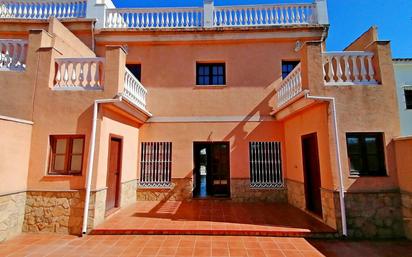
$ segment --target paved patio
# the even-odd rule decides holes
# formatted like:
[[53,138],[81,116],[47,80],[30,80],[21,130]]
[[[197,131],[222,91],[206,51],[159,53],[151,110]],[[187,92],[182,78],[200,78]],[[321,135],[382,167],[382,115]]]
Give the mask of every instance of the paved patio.
[[121,257],[183,257],[187,256],[220,257],[317,257],[325,256],[336,257],[388,257],[386,256],[412,257],[412,242],[403,241],[351,242],[346,241],[306,240],[302,238],[251,237],[243,236],[236,237],[232,236],[104,236],[89,236],[82,238],[72,236],[41,234],[24,234],[4,243],[0,243],[0,256],[9,257],[27,256],[34,257],[92,257],[103,256],[112,257],[116,256]]
[[114,214],[92,232],[94,234],[171,234],[208,235],[248,235],[271,236],[306,236],[317,235],[325,233],[333,234],[335,231],[315,218],[296,208],[287,204],[257,203],[236,203],[231,201],[195,200],[190,202],[180,202],[176,201],[162,202],[139,202]]

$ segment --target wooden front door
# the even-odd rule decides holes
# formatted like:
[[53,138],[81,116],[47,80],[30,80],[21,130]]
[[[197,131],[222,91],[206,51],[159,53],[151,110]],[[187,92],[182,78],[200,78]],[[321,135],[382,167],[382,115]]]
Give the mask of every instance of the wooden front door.
[[210,186],[214,196],[230,196],[230,170],[229,153],[230,155],[229,148],[229,143],[225,142],[219,142],[217,143],[213,143],[211,147],[211,162],[212,170],[211,168]]
[[194,197],[199,197],[201,198],[210,196],[221,197],[226,197],[230,196],[230,179],[229,142],[194,142],[194,174],[193,172],[194,179]]
[[106,207],[106,211],[119,207],[120,185],[121,166],[122,148],[122,139],[118,137],[111,136],[109,143],[109,148],[107,180],[107,190]]
[[322,217],[321,187],[321,180],[320,171],[319,156],[317,138],[317,134],[313,133],[302,137],[303,169],[304,167],[305,194],[306,204],[307,210],[312,212],[317,215]]

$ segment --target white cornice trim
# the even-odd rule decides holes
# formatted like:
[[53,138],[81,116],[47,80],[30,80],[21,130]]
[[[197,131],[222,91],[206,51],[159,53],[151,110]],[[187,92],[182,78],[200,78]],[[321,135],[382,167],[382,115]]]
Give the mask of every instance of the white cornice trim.
[[136,34],[130,33],[130,35],[124,35],[114,34],[110,35],[100,34],[96,35],[96,42],[113,42],[113,41],[125,43],[154,43],[177,42],[191,42],[214,41],[226,41],[249,40],[257,40],[280,39],[289,39],[321,37],[323,32],[319,31],[301,31],[295,32],[285,31],[287,32],[280,31],[275,32],[261,32],[255,33],[251,32],[247,33],[225,33],[219,32],[213,33],[186,33],[164,34]]
[[202,123],[235,122],[257,122],[272,121],[276,121],[273,117],[268,115],[266,116],[255,115],[253,116],[193,116],[171,117],[153,117],[148,120],[147,123]]
[[0,120],[10,121],[13,122],[25,124],[31,125],[35,124],[31,121],[25,120],[11,117],[7,116],[4,116],[0,115]]

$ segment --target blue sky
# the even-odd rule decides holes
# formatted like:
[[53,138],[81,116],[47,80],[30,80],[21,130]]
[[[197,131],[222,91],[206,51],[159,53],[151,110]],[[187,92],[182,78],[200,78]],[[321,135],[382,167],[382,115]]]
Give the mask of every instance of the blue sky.
[[[327,48],[332,51],[341,50],[365,31],[372,25],[378,26],[379,30],[379,38],[382,40],[391,40],[392,44],[393,57],[412,57],[412,0],[328,0],[329,15],[331,26],[327,43]],[[180,6],[202,6],[203,0],[113,0],[117,7],[157,7]],[[285,3],[296,2],[300,3],[309,2],[313,2],[309,0],[215,0],[215,5],[253,4],[258,3]]]

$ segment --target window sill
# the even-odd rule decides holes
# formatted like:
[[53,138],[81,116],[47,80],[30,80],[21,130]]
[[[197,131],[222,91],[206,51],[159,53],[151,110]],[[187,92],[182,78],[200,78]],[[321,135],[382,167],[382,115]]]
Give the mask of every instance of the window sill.
[[386,178],[390,176],[387,175],[350,175],[347,177],[351,179],[366,178]]
[[52,174],[48,174],[43,177],[48,178],[65,178],[80,177],[82,176],[82,174],[78,174],[68,175],[70,174],[64,175]]
[[194,89],[222,89],[227,88],[227,85],[195,85]]

